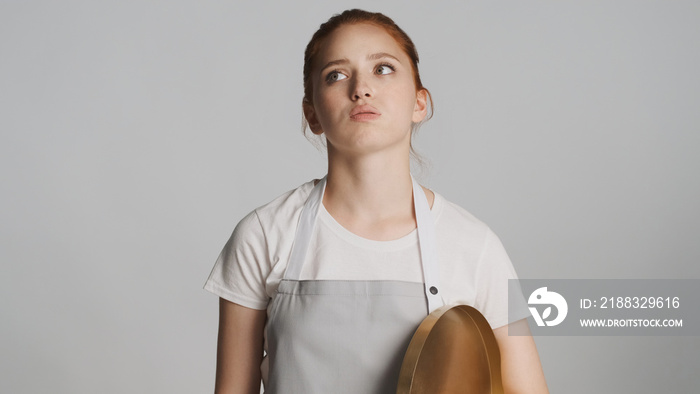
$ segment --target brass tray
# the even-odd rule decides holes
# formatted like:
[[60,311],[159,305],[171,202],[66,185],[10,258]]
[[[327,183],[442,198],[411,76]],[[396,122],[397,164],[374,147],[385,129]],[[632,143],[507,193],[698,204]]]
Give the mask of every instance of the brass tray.
[[396,394],[427,394],[446,393],[503,394],[500,361],[500,352],[492,329],[487,321],[479,311],[466,305],[444,306],[434,311],[424,319],[413,336],[403,360]]

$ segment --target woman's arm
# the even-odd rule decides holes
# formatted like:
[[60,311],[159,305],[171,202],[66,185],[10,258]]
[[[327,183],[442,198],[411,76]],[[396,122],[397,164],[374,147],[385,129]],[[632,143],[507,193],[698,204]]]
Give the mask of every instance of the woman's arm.
[[[526,393],[530,394],[549,393],[534,340],[531,335],[513,336],[508,336],[508,325],[494,329],[494,333],[500,349],[502,378],[505,394],[512,394]],[[518,328],[519,332],[525,332],[530,333],[526,320],[522,319],[509,325]]]
[[263,356],[263,332],[266,319],[266,310],[258,310],[247,308],[220,298],[220,308],[215,394],[259,394],[261,378],[260,367]]

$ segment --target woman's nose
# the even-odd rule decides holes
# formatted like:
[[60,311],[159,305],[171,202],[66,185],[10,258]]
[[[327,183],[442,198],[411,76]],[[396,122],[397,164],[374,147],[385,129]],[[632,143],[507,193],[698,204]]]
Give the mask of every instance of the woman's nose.
[[351,91],[351,96],[353,100],[358,100],[362,98],[368,98],[373,96],[373,92],[371,88],[367,83],[365,79],[361,77],[356,77],[355,82],[352,86]]

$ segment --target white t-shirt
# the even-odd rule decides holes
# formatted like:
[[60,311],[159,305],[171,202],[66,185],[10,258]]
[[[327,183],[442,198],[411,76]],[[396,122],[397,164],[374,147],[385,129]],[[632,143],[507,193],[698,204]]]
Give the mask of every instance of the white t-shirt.
[[[259,310],[266,309],[282,278],[290,255],[297,225],[302,208],[314,185],[314,181],[310,181],[254,210],[239,222],[217,260],[205,285],[205,289],[225,299],[243,306]],[[482,313],[493,329],[508,324],[508,280],[517,278],[514,268],[499,239],[487,226],[465,210],[436,194],[431,210],[435,224],[441,294],[446,305],[466,304],[474,307]],[[423,276],[420,264],[417,229],[397,240],[385,241],[374,241],[355,235],[337,223],[321,204],[320,211],[305,262],[299,279],[352,280],[397,280],[423,283]]]

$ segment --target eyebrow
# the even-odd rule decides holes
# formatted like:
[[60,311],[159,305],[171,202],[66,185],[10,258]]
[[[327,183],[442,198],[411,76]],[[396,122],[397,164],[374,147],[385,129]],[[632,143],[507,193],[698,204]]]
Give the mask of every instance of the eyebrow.
[[[368,55],[366,59],[370,61],[378,60],[384,58],[389,58],[393,59],[399,63],[401,63],[398,58],[388,53],[384,52],[379,52],[372,54]],[[326,69],[332,66],[349,63],[349,61],[346,57],[341,59],[333,60],[329,62],[320,69],[320,74]]]

